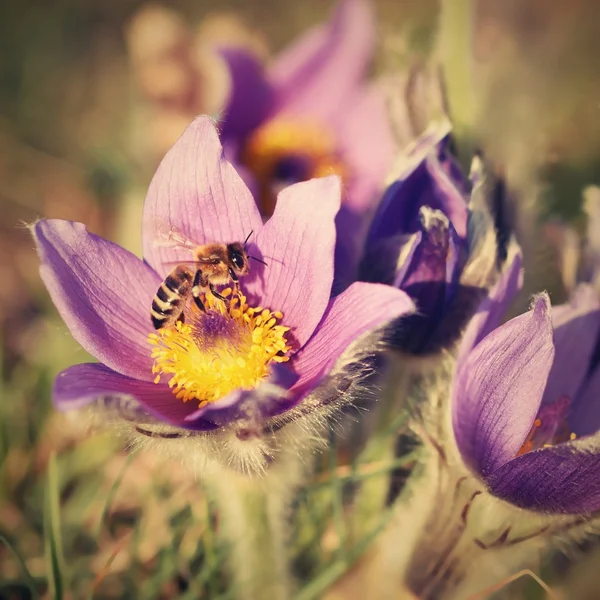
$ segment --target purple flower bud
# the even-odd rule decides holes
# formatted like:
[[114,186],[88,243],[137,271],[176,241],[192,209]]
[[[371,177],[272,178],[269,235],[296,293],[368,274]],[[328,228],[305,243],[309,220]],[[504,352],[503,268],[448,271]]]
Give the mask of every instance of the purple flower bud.
[[537,297],[530,312],[497,327],[501,313],[491,302],[470,324],[461,348],[454,384],[452,410],[454,435],[464,462],[484,482],[490,493],[514,505],[541,513],[576,514],[592,512],[600,509],[600,454],[598,440],[600,421],[597,399],[600,392],[600,371],[596,357],[600,331],[600,303],[592,287],[581,284],[568,304],[551,309],[548,296],[544,294]]
[[405,290],[417,305],[417,312],[403,322],[394,332],[393,343],[398,349],[416,355],[430,354],[455,342],[498,273],[499,254],[497,233],[489,206],[489,180],[476,168],[473,174],[474,185],[464,176],[449,149],[450,125],[446,122],[431,127],[412,147],[398,167],[399,174],[386,192],[371,224],[361,268],[361,278],[367,281],[387,283]]

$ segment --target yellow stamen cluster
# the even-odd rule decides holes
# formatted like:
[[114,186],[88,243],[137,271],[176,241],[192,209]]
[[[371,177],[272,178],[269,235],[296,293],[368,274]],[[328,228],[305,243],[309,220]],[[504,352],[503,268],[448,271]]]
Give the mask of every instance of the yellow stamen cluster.
[[243,156],[243,161],[255,175],[263,188],[263,214],[270,214],[274,206],[274,194],[269,189],[273,172],[277,164],[281,159],[292,156],[306,159],[308,167],[307,179],[335,174],[343,178],[347,176],[347,168],[339,158],[336,141],[332,133],[319,124],[309,121],[286,118],[277,118],[267,122],[255,131],[246,145]]
[[[253,389],[268,373],[269,362],[284,362],[289,360],[290,347],[285,337],[290,328],[277,324],[283,318],[281,313],[258,307],[250,307],[242,293],[233,295],[228,305],[208,293],[203,298],[208,313],[202,313],[194,307],[186,312],[186,323],[177,322],[175,326],[162,329],[150,335],[148,342],[154,346],[151,356],[154,360],[153,371],[156,375],[155,383],[159,383],[163,375],[169,375],[168,384],[177,398],[186,402],[190,400],[198,401],[200,407],[218,400],[236,389]],[[231,289],[222,291],[223,296],[231,296]]]

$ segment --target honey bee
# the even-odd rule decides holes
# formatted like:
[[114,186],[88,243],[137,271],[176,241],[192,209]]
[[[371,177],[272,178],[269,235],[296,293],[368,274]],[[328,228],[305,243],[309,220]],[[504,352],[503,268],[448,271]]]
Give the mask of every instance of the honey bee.
[[152,301],[151,316],[152,323],[157,330],[174,324],[183,318],[183,311],[190,297],[201,311],[206,312],[206,308],[201,298],[202,293],[210,291],[212,295],[225,303],[229,301],[215,287],[232,283],[235,289],[239,291],[239,279],[250,272],[250,258],[266,265],[261,259],[248,255],[246,245],[253,232],[249,234],[244,242],[220,243],[212,243],[201,245],[195,244],[170,227],[161,245],[184,248],[192,251],[192,258],[188,264],[178,264],[164,279]]

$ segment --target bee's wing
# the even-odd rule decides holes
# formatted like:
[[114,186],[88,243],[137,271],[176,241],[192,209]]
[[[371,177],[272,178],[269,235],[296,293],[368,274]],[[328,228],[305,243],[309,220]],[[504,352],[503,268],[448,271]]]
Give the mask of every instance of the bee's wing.
[[176,248],[181,248],[193,250],[200,244],[194,242],[167,221],[156,216],[154,226],[157,234],[154,243],[155,247]]

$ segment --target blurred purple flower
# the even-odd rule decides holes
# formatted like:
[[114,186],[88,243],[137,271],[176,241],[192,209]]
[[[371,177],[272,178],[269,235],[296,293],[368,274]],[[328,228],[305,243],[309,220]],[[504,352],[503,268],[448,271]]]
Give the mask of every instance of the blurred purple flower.
[[454,435],[463,459],[469,468],[484,481],[490,493],[514,505],[541,513],[558,514],[589,513],[600,509],[600,447],[598,443],[600,416],[597,400],[600,393],[600,372],[598,356],[600,325],[600,303],[592,288],[584,284],[578,287],[570,303],[551,308],[548,296],[544,293],[535,299],[531,311],[498,327],[506,303],[507,289],[516,286],[521,263],[517,260],[468,328],[460,350],[452,397],[452,415]]
[[283,52],[265,73],[253,56],[239,49],[224,49],[222,53],[228,64],[232,79],[230,97],[224,112],[221,134],[226,149],[233,147],[236,158],[251,169],[259,184],[272,192],[281,186],[334,172],[345,177],[345,195],[343,203],[361,213],[370,206],[391,164],[394,148],[383,93],[365,83],[366,72],[374,50],[375,38],[374,18],[370,4],[362,0],[342,0],[329,23],[313,28]]
[[480,173],[481,163],[478,158],[472,183],[465,177],[450,151],[450,123],[442,122],[431,126],[407,153],[400,165],[400,172],[384,194],[370,227],[361,266],[360,278],[366,281],[385,283],[405,290],[415,302],[418,310],[396,330],[394,345],[415,354],[428,354],[455,341],[497,274],[499,248],[496,228],[490,206],[490,187],[488,179]]
[[343,182],[342,207],[337,217],[338,227],[337,252],[340,269],[336,266],[336,289],[342,289],[354,278],[360,237],[364,232],[363,218],[376,200],[391,165],[395,150],[383,88],[366,83],[367,70],[375,47],[375,24],[371,4],[363,0],[341,0],[331,20],[308,31],[282,53],[268,69],[264,70],[253,55],[238,48],[221,49],[231,75],[231,91],[219,126],[227,157],[241,167],[240,172],[257,197],[262,215],[268,216],[272,213],[277,192],[286,185],[330,174],[341,175]]
[[[335,299],[330,299],[334,265],[335,219],[340,203],[340,181],[334,176],[294,185],[280,192],[275,214],[264,224],[251,194],[230,163],[225,160],[216,130],[208,118],[200,117],[192,123],[162,161],[148,191],[143,216],[143,261],[115,244],[88,232],[83,224],[57,220],[41,220],[32,227],[41,260],[41,275],[53,300],[74,338],[101,363],[75,365],[58,374],[54,388],[54,402],[59,409],[78,408],[91,403],[113,402],[127,416],[134,402],[133,420],[151,417],[190,430],[209,430],[235,423],[239,427],[259,428],[268,419],[298,406],[326,377],[351,343],[359,336],[410,310],[411,302],[403,292],[384,286],[356,282]],[[268,266],[253,262],[251,274],[241,280],[242,293],[252,307],[266,307],[273,311],[253,310],[210,311],[206,316],[186,312],[187,337],[174,330],[173,352],[187,355],[169,371],[164,361],[178,361],[153,352],[148,337],[154,332],[150,318],[152,300],[162,280],[178,262],[190,262],[191,251],[162,245],[158,237],[165,222],[198,244],[243,240],[253,231],[248,251],[268,261]],[[209,376],[234,360],[233,377],[249,376],[236,387],[206,403],[189,391],[206,387],[196,369],[209,354]],[[255,377],[246,365],[264,354],[264,376]],[[277,354],[266,337],[271,329],[278,332],[281,351]],[[168,346],[171,338],[162,338],[159,343]]]

